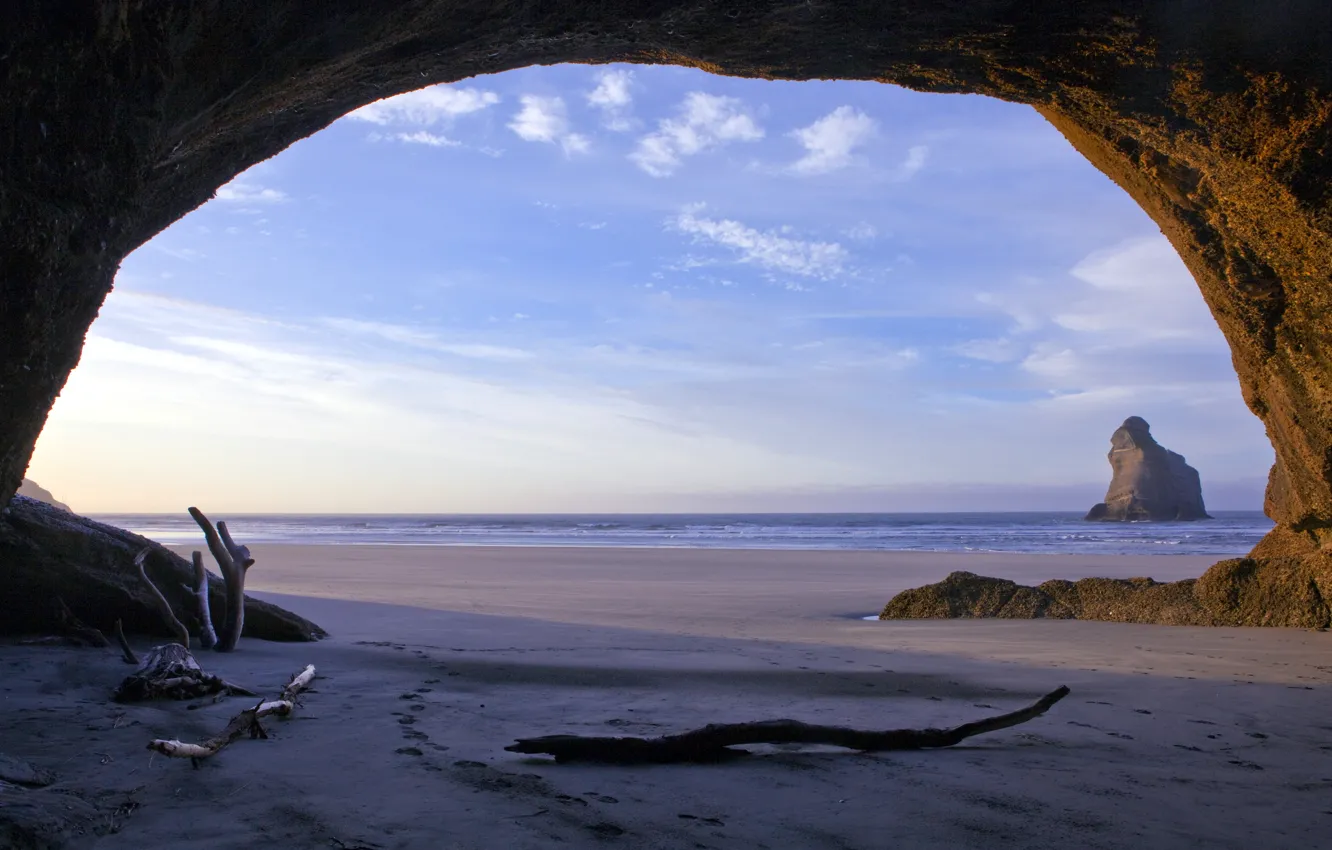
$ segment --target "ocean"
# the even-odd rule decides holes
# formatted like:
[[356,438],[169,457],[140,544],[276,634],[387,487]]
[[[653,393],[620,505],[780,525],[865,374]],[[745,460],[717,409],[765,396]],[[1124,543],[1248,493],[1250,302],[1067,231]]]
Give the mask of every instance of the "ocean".
[[[1238,556],[1248,552],[1273,525],[1261,512],[1216,512],[1213,520],[1184,523],[1086,523],[1080,513],[1031,512],[1027,513],[760,514],[466,515],[211,515],[212,520],[226,520],[236,540],[246,543],[368,544],[538,546],[661,547],[1031,553]],[[167,544],[203,544],[198,528],[184,511],[178,515],[98,515],[94,518]]]

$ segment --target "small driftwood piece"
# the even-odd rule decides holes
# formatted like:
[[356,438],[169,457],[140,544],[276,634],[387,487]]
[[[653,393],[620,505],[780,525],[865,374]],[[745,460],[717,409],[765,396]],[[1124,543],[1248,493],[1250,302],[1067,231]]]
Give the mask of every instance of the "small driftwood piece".
[[244,583],[247,570],[255,563],[248,547],[237,545],[231,537],[225,523],[219,522],[216,529],[204,514],[195,507],[191,507],[187,510],[203,531],[208,547],[218,564],[226,584],[226,608],[222,627],[214,650],[221,652],[229,652],[234,650],[243,630],[244,610]]
[[217,676],[205,673],[185,646],[171,643],[153,648],[140,664],[139,668],[123,680],[112,696],[116,702],[137,702],[158,699],[189,699],[217,695],[258,696],[254,692],[226,681]]
[[114,635],[121,650],[124,662],[128,664],[138,665],[140,661],[130,646],[123,630],[122,620],[116,619],[114,626]]
[[555,735],[519,740],[504,749],[517,753],[554,755],[556,762],[594,762],[618,764],[653,764],[719,761],[744,755],[745,751],[730,749],[735,746],[760,743],[781,744],[797,743],[833,745],[866,752],[951,747],[970,737],[1022,724],[1040,716],[1069,693],[1068,687],[1060,687],[1026,708],[947,729],[864,731],[844,727],[812,725],[793,720],[779,720],[732,724],[713,724],[690,732],[651,739],[628,737],[586,737],[570,735]]
[[202,554],[195,550],[192,554],[195,582],[192,590],[195,596],[200,626],[200,644],[203,649],[212,649],[218,644],[217,636],[212,622],[209,592],[209,583],[208,574],[204,566]]
[[224,748],[247,734],[252,739],[269,737],[259,720],[267,716],[287,717],[293,711],[300,693],[308,687],[315,677],[316,669],[313,665],[308,665],[304,670],[292,677],[277,699],[265,701],[234,716],[221,733],[198,744],[184,742],[174,739],[156,739],[148,744],[148,749],[170,757],[190,758],[194,767],[198,768],[201,760],[213,756]]
[[146,547],[134,558],[134,563],[141,581],[149,591],[155,607],[164,622],[172,633],[178,643],[188,649],[189,645],[189,632],[176,616],[170,603],[148,576],[144,564],[151,551],[151,547]]

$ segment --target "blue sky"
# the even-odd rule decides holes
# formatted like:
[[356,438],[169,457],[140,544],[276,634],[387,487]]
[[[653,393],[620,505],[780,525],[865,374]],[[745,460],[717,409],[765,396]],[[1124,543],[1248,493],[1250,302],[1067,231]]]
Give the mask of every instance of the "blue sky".
[[474,79],[371,104],[234,179],[211,201],[129,256],[39,444],[28,474],[82,511],[177,511],[189,503],[231,511],[460,511],[1085,509],[1105,492],[1109,433],[1129,414],[1147,418],[1159,440],[1199,468],[1212,507],[1258,508],[1271,453],[1260,423],[1244,408],[1225,344],[1188,274],[1153,222],[1031,109],[980,97],[925,95],[874,83],[745,81],[675,67],[555,66]]

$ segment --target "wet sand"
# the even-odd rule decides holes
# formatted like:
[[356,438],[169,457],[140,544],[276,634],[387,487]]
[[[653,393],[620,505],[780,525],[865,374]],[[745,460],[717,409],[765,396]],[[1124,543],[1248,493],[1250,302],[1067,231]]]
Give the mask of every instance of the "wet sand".
[[[1150,575],[1163,580],[1198,574],[1211,559],[715,550],[257,546],[250,588],[323,624],[334,636],[318,644],[286,645],[246,641],[235,655],[199,654],[208,669],[267,694],[307,662],[321,675],[292,720],[271,722],[269,741],[239,741],[197,770],[143,749],[152,737],[204,738],[248,703],[232,698],[191,711],[184,705],[114,706],[106,695],[128,668],[107,651],[0,646],[5,718],[0,751],[57,772],[55,792],[125,814],[105,821],[119,831],[84,837],[94,847],[480,848],[604,847],[711,848],[1050,847],[1318,847],[1332,825],[1332,635],[1295,630],[1209,629],[1050,621],[864,622],[896,591],[963,569],[1031,582],[1057,577]],[[755,756],[724,764],[639,767],[565,765],[503,751],[514,738],[556,733],[653,736],[716,722],[779,718],[871,728],[944,726],[1018,708],[1062,683],[1073,693],[1041,719],[945,750],[863,755],[827,747],[755,746]]]

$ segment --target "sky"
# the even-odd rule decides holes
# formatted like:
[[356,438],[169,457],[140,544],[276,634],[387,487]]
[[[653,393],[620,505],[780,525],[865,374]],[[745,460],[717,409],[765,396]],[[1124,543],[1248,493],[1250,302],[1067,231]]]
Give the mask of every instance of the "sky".
[[741,81],[670,66],[552,66],[466,80],[370,104],[233,179],[207,203],[128,256],[39,442],[28,475],[82,512],[178,512],[188,505],[233,512],[455,512],[1084,510],[1105,494],[1109,435],[1130,414],[1148,419],[1158,440],[1199,468],[1211,509],[1258,509],[1272,452],[1259,421],[1244,407],[1225,343],[1183,264],[1149,218],[1030,108],[975,96],[921,94],[877,83]]

